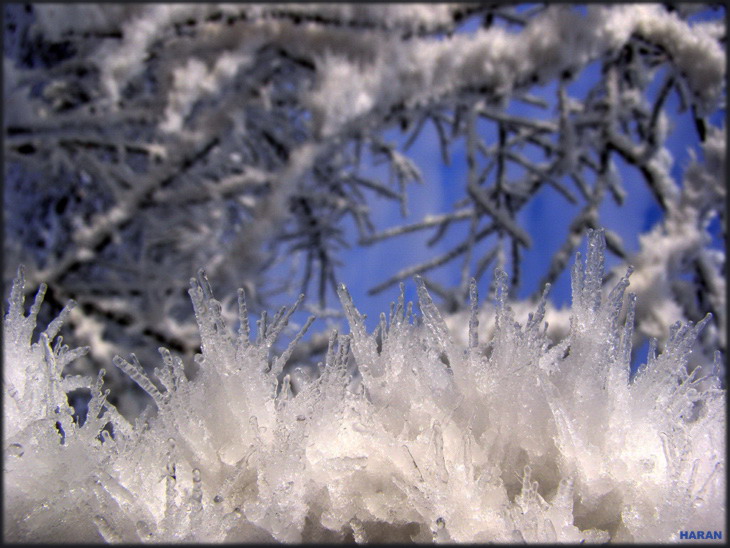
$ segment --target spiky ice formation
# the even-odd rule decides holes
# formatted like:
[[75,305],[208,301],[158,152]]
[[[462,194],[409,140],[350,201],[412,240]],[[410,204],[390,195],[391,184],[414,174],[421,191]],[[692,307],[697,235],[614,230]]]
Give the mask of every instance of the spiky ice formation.
[[[30,342],[42,291],[27,318],[22,307],[22,272],[15,284],[5,322],[5,533],[8,540],[207,541],[506,542],[671,541],[684,529],[722,529],[725,514],[724,461],[725,394],[716,376],[700,380],[686,368],[689,351],[703,324],[678,326],[661,356],[652,349],[647,363],[631,379],[630,362],[634,298],[625,296],[629,274],[602,300],[604,238],[591,233],[587,260],[573,269],[573,305],[570,334],[556,346],[549,343],[543,322],[544,298],[524,326],[516,323],[507,299],[505,274],[498,274],[496,330],[490,342],[479,342],[476,286],[472,286],[472,319],[466,348],[454,342],[424,283],[417,278],[420,319],[402,297],[371,335],[344,286],[339,293],[352,333],[332,333],[325,358],[312,381],[283,374],[286,361],[311,319],[281,356],[272,356],[272,346],[295,308],[280,310],[272,319],[260,318],[256,340],[251,340],[244,293],[239,291],[240,330],[231,333],[203,273],[191,281],[191,296],[202,339],[199,373],[189,380],[179,359],[160,348],[163,364],[150,379],[134,356],[114,362],[151,395],[157,408],[130,426],[105,399],[100,380],[66,378],[60,373],[74,353],[49,343],[61,327],[55,322],[36,344]],[[91,391],[88,417],[82,426],[73,421],[66,393],[81,386]]]

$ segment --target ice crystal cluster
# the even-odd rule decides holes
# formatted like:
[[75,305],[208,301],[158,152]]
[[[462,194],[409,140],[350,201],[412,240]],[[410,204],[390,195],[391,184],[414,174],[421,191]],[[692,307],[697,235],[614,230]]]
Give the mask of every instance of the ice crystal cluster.
[[[497,273],[496,318],[492,339],[483,341],[478,319],[476,285],[472,283],[468,345],[456,343],[421,279],[417,279],[420,316],[402,296],[370,335],[344,286],[338,292],[350,325],[350,334],[331,332],[326,358],[314,374],[284,374],[284,365],[310,321],[281,356],[272,355],[272,344],[289,320],[294,307],[258,321],[256,338],[251,336],[244,292],[239,290],[240,326],[228,326],[203,272],[191,282],[190,294],[202,340],[197,372],[188,379],[180,359],[161,347],[161,364],[149,378],[134,355],[113,362],[150,394],[155,403],[131,425],[107,399],[102,377],[64,376],[64,367],[86,349],[71,350],[56,336],[69,308],[32,343],[32,338],[45,287],[41,288],[27,316],[24,308],[22,268],[15,282],[4,324],[4,536],[12,541],[182,542],[186,541],[501,542],[633,542],[678,540],[679,531],[722,529],[725,518],[725,393],[716,374],[703,378],[686,368],[692,344],[705,323],[676,325],[661,355],[652,345],[646,363],[631,375],[630,356],[635,297],[626,294],[630,272],[604,297],[602,293],[605,241],[602,231],[591,232],[585,263],[578,256],[572,272],[573,302],[568,336],[555,345],[548,340],[544,320],[545,296],[524,325],[517,324],[508,302],[506,273]],[[92,394],[85,419],[69,406],[67,393],[83,388]]]

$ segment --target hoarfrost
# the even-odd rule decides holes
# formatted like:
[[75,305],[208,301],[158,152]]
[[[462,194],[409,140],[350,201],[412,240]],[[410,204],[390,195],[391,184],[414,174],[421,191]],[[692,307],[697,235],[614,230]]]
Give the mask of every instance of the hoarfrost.
[[[94,379],[62,374],[65,366],[81,352],[62,347],[57,320],[34,343],[31,339],[43,295],[43,286],[27,316],[23,307],[23,269],[19,269],[4,322],[4,537],[10,541],[137,542],[305,541],[525,542],[670,542],[678,530],[697,527],[722,530],[725,504],[725,393],[718,380],[721,358],[717,353],[713,373],[702,378],[687,366],[693,343],[706,322],[676,324],[662,354],[652,348],[646,364],[632,378],[630,361],[636,297],[624,295],[631,282],[631,268],[605,297],[602,293],[605,241],[602,231],[591,232],[585,263],[578,257],[572,274],[573,304],[566,336],[554,344],[544,327],[545,296],[524,324],[517,323],[508,299],[506,273],[497,273],[496,319],[488,332],[478,318],[474,284],[468,333],[453,337],[422,280],[417,280],[422,319],[414,321],[403,296],[371,335],[344,286],[339,294],[350,324],[350,334],[331,333],[325,358],[315,374],[295,382],[282,368],[297,341],[279,357],[270,356],[273,343],[294,309],[282,309],[271,319],[261,317],[256,338],[251,337],[244,291],[239,291],[240,330],[234,337],[203,271],[191,283],[190,293],[203,342],[197,375],[187,378],[181,360],[161,347],[162,366],[155,370],[156,381],[145,374],[135,356],[114,361],[152,396],[155,403],[131,426],[106,399],[108,391],[102,392],[103,374]],[[66,394],[80,387],[90,391],[87,420],[79,425]],[[353,385],[352,362],[360,372],[359,386]]]

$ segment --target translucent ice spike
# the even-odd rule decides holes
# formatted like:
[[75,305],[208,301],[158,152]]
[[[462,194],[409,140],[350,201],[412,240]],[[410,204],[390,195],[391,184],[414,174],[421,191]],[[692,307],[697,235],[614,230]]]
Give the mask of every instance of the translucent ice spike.
[[285,351],[275,360],[271,370],[272,374],[277,375],[282,371],[285,364],[290,357],[298,343],[314,321],[316,317],[310,316],[307,320],[302,328],[290,343]]
[[582,256],[580,252],[576,252],[575,262],[571,270],[572,307],[573,313],[579,308],[583,306],[583,278],[581,270],[581,262]]
[[334,329],[329,333],[328,345],[324,363],[326,367],[331,367],[334,365],[335,355],[335,343],[337,339],[338,334],[336,329]]
[[191,278],[188,293],[191,299],[200,331],[203,347],[212,344],[216,337],[224,337],[232,341],[232,337],[227,330],[222,315],[222,306],[220,302],[213,298],[212,291],[204,269],[199,269],[197,278]]
[[535,312],[528,314],[528,320],[525,327],[525,331],[528,332],[537,331],[545,315],[545,311],[547,300],[547,296],[551,287],[551,284],[547,283],[544,288],[543,292]]
[[426,324],[435,336],[439,344],[443,347],[448,347],[451,343],[451,338],[445,323],[438,309],[434,303],[429,293],[421,276],[416,276],[415,279],[419,301],[419,305],[424,319],[424,324]]
[[469,348],[474,348],[478,347],[478,328],[479,322],[477,314],[478,312],[478,296],[476,280],[471,277],[469,290],[470,296],[470,309],[469,332]]
[[350,294],[344,284],[340,284],[338,288],[338,294],[347,318],[353,338],[351,346],[358,364],[363,364],[368,366],[371,374],[378,376],[382,375],[382,369],[377,358],[377,344],[374,337],[367,334],[364,318],[355,307]]
[[157,389],[144,372],[135,354],[131,353],[130,356],[132,363],[117,355],[112,359],[113,363],[130,377],[144,390],[153,398],[159,409],[165,403],[166,399]]
[[238,288],[238,303],[240,324],[239,331],[239,344],[245,349],[250,343],[250,326],[244,288]]
[[619,358],[621,364],[626,364],[630,367],[631,358],[632,342],[635,318],[636,296],[634,293],[630,293],[628,297],[628,306],[627,315],[621,340],[620,354]]
[[33,331],[36,325],[37,315],[42,304],[47,287],[45,284],[40,284],[33,304],[27,317],[25,315],[24,305],[25,301],[24,290],[25,285],[24,270],[23,264],[18,267],[16,278],[14,278],[9,299],[10,306],[5,319],[7,323],[6,331],[13,333],[12,336],[20,343],[30,344]]
[[[54,339],[70,314],[72,309],[76,307],[76,301],[70,300],[55,319],[52,321],[44,332],[49,341]],[[35,302],[33,306],[35,307]]]
[[379,319],[378,331],[380,338],[380,347],[381,351],[385,345],[388,337],[388,333],[387,322],[385,314],[381,312]]
[[709,313],[694,326],[691,321],[684,325],[676,324],[670,330],[670,337],[665,349],[665,353],[670,353],[674,355],[676,361],[685,364],[692,347],[700,333],[711,319],[713,314]]
[[300,294],[296,302],[292,306],[287,309],[287,307],[282,307],[273,318],[269,327],[266,337],[268,345],[273,343],[281,332],[288,324],[289,320],[294,312],[298,309],[299,305],[304,301],[304,294]]
[[573,498],[574,494],[574,481],[570,478],[563,478],[560,482],[557,490],[551,502],[554,507],[565,509],[567,509],[572,515],[574,502]]
[[[9,299],[10,307],[7,315],[11,317],[22,317],[24,311],[23,307],[25,300],[25,298],[23,290],[25,285],[24,272],[24,265],[19,265],[16,276],[13,282]],[[45,288],[42,284],[38,294],[41,294],[41,288],[43,289],[43,293],[45,293]],[[42,301],[42,294],[40,297]]]
[[[629,266],[626,273],[610,292],[603,307],[601,314],[610,321],[610,330],[608,334],[610,358],[615,359],[620,359],[623,354],[623,348],[621,344],[622,335],[619,326],[619,320],[621,312],[623,308],[624,293],[629,284],[629,278],[634,268]],[[628,301],[631,302],[631,297]]]
[[399,285],[399,295],[395,309],[393,303],[391,303],[391,308],[390,323],[391,327],[394,323],[401,324],[405,319],[405,284],[401,282]]
[[28,317],[28,324],[36,325],[37,316],[41,307],[45,294],[47,290],[47,286],[45,283],[41,283],[35,297],[33,305],[31,307]]
[[[158,369],[155,369],[155,373],[158,377],[165,385],[168,390],[176,390],[187,382],[187,378],[184,372],[184,367],[181,359],[177,356],[173,356],[167,348],[159,347],[158,350],[165,366],[158,374]],[[172,386],[167,386],[169,384]]]
[[267,337],[267,330],[268,326],[267,317],[267,311],[263,310],[260,315],[260,319],[256,321],[257,329],[257,333],[256,344],[259,345],[263,344]]
[[584,296],[583,305],[594,311],[598,309],[601,303],[601,289],[603,282],[603,278],[605,258],[605,239],[603,230],[594,230],[590,229],[587,231],[588,239],[588,251],[585,266],[585,271],[583,285],[583,294]]

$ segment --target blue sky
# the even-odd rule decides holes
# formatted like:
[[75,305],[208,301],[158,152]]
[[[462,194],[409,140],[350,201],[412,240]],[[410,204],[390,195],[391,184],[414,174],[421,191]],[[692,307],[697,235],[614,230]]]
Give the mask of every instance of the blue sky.
[[[434,234],[433,230],[410,233],[379,242],[369,247],[356,246],[357,234],[352,223],[346,223],[346,240],[354,244],[338,256],[344,264],[336,269],[337,279],[347,285],[356,306],[366,317],[368,332],[376,329],[380,313],[388,314],[390,303],[398,299],[399,289],[397,284],[375,295],[369,295],[368,291],[403,269],[442,254],[465,240],[468,222],[455,224],[435,246],[429,247],[425,244]],[[455,202],[466,194],[466,159],[463,139],[454,143],[449,166],[442,161],[437,134],[431,122],[427,122],[418,138],[405,154],[415,162],[423,174],[424,185],[411,184],[408,203],[409,215],[403,218],[398,204],[374,195],[369,196],[371,215],[377,231],[422,220],[425,215],[453,211]],[[518,218],[533,240],[533,246],[523,254],[520,285],[515,296],[522,299],[543,288],[540,283],[554,253],[565,240],[569,224],[582,204],[572,205],[552,187],[546,185],[521,211]],[[660,221],[662,215],[640,173],[625,164],[614,154],[612,159],[616,162],[627,195],[624,206],[619,207],[608,197],[599,211],[602,224],[619,234],[628,253],[639,250],[638,236]],[[666,143],[674,159],[672,174],[678,182],[690,160],[689,149],[694,149],[698,157],[702,156],[691,112],[680,113],[678,96],[673,92],[664,105],[673,125]],[[513,101],[507,106],[508,113],[531,117],[555,118],[557,84],[553,82],[545,86],[532,88],[531,93],[547,101],[550,107],[543,109]],[[600,62],[596,61],[587,67],[569,86],[569,96],[582,99],[600,76]],[[430,272],[429,277],[446,286],[459,285],[463,257],[461,257]],[[553,285],[549,297],[559,307],[570,305],[570,276],[568,267]],[[370,178],[388,182],[388,167],[370,165],[363,170]],[[491,267],[479,283],[480,303],[488,298],[488,288],[494,274]],[[480,123],[479,130],[489,145],[496,140],[496,127],[487,122]],[[385,141],[403,144],[408,138],[396,128],[385,133]],[[472,272],[482,253],[491,248],[495,237],[489,237],[471,260]],[[656,74],[648,92],[652,100],[664,80],[662,71]],[[405,282],[407,300],[416,301],[415,283],[412,279]],[[336,320],[319,321],[312,326],[313,331],[342,324]],[[696,19],[716,18],[722,15],[719,11],[706,10],[692,17]],[[327,307],[341,309],[336,296],[330,292]],[[719,127],[726,116],[722,109],[710,121]],[[720,226],[716,221],[713,227],[717,247],[721,249]],[[293,316],[294,327],[303,322],[307,314],[301,311]],[[609,253],[605,264],[608,270],[618,263],[618,259]],[[466,22],[462,32],[471,32],[475,27],[474,22]],[[534,162],[544,160],[540,155],[525,150]],[[293,294],[290,300],[283,296],[280,304],[290,304],[297,297]],[[564,177],[565,186],[575,191],[573,182]],[[585,254],[585,238],[578,250]],[[508,170],[507,177],[519,175],[513,170]],[[636,358],[643,359],[646,353],[644,348]],[[309,286],[314,298],[316,282]]]
[[[354,247],[342,254],[344,266],[338,269],[338,278],[347,284],[357,307],[368,315],[367,324],[370,331],[376,327],[379,314],[388,311],[390,302],[396,300],[400,289],[396,285],[375,296],[368,295],[368,290],[404,268],[442,253],[465,238],[467,222],[454,229],[437,245],[429,249],[424,243],[435,233],[430,231],[399,236],[365,248]],[[423,186],[412,184],[409,196],[409,216],[403,219],[397,205],[377,197],[372,197],[371,208],[377,229],[416,222],[427,214],[449,211],[456,200],[464,195],[466,170],[463,142],[458,142],[452,151],[452,165],[443,165],[433,124],[427,122],[421,135],[407,153],[422,170],[425,182]],[[524,254],[521,285],[516,297],[524,298],[536,290],[554,252],[564,241],[568,226],[578,208],[569,203],[552,188],[545,186],[533,200],[522,209],[519,219],[533,239],[533,246]],[[628,253],[638,251],[638,235],[647,230],[661,219],[661,212],[640,174],[614,155],[627,195],[626,203],[619,208],[610,198],[605,200],[600,211],[601,222],[621,236]],[[679,100],[673,92],[665,105],[673,127],[667,142],[668,147],[674,159],[673,176],[679,181],[690,159],[689,150],[693,149],[701,157],[691,112],[679,113]],[[542,110],[514,101],[508,107],[509,112],[522,115],[551,117],[554,113],[556,83],[530,90],[549,102],[552,108]],[[594,62],[569,87],[570,96],[581,98],[600,76],[600,63]],[[462,261],[456,259],[431,273],[436,280],[447,285],[458,284]],[[555,304],[564,305],[570,303],[570,279],[566,270],[553,286],[550,295]],[[484,299],[491,276],[489,270],[480,283],[480,300]],[[386,133],[386,140],[402,143],[405,139],[397,130]],[[415,301],[415,283],[411,280],[406,283],[406,298]],[[661,71],[655,78],[648,95],[654,96],[663,80]],[[696,15],[696,19],[718,17],[718,12],[709,11]],[[724,110],[712,117],[713,124],[720,125],[725,116]],[[489,138],[488,142],[494,142],[495,127],[483,127]],[[370,172],[387,180],[387,172],[374,168]],[[618,263],[618,258],[608,256],[607,269]],[[719,248],[719,223],[714,227]],[[574,189],[574,185],[567,181],[569,188]],[[585,241],[580,250],[585,252]]]

